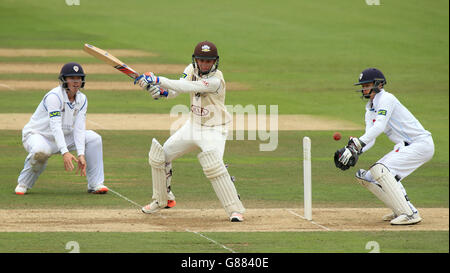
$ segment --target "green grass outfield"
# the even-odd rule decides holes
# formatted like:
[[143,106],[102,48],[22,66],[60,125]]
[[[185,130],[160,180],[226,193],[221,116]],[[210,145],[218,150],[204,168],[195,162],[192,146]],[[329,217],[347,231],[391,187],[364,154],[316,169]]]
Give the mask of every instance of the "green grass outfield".
[[[67,6],[64,0],[19,1],[3,0],[0,4],[0,48],[81,49],[85,42],[107,49],[137,49],[159,54],[152,57],[120,59],[128,63],[154,63],[189,64],[194,44],[207,38],[219,47],[220,67],[227,81],[245,84],[250,90],[228,92],[226,104],[231,105],[278,105],[279,114],[307,114],[351,121],[363,125],[364,105],[353,85],[364,68],[371,66],[380,68],[387,77],[388,87],[433,135],[436,146],[434,158],[406,179],[404,184],[413,203],[420,208],[449,208],[449,76],[449,1],[381,1],[381,6],[367,6],[364,0],[338,1],[225,1],[205,2],[196,0],[188,2],[177,0],[145,4],[141,1],[81,1],[81,6]],[[288,131],[279,133],[279,146],[274,152],[258,152],[259,141],[228,141],[224,158],[230,165],[230,173],[238,178],[236,184],[247,208],[303,207],[301,179],[301,137],[310,136],[312,140],[313,178],[313,206],[318,207],[381,207],[381,202],[353,180],[354,170],[343,172],[335,168],[332,159],[333,152],[344,145],[344,141],[336,142],[331,139],[332,131]],[[370,240],[379,243],[381,252],[449,252],[448,231],[318,232],[204,232],[206,236],[238,252],[370,252],[365,247]],[[0,130],[0,205],[2,209],[87,208],[130,208],[131,204],[114,195],[94,196],[85,193],[85,178],[64,172],[61,159],[55,156],[50,159],[47,169],[27,196],[20,198],[12,193],[26,155],[21,142],[20,131]],[[118,233],[60,232],[26,233],[0,231],[0,252],[68,252],[65,246],[68,241],[78,241],[81,252],[226,252],[227,250],[195,234],[186,232]],[[104,146],[105,175],[108,186],[140,204],[145,204],[151,195],[150,174],[147,158],[151,137],[164,141],[170,134],[164,131],[115,131],[101,130]],[[188,98],[185,94],[173,100],[154,101],[143,91],[103,91],[86,89],[89,100],[89,113],[168,113],[175,104],[188,104]],[[218,200],[200,169],[195,153],[191,153],[174,162],[174,189],[180,207],[189,208],[190,204],[210,203],[217,206]],[[0,113],[32,113],[47,90],[34,91],[26,90],[0,91]],[[77,61],[81,63],[100,63],[89,56],[74,59],[65,57],[8,57],[0,57],[0,63],[47,63]],[[357,167],[367,168],[394,146],[382,135],[375,147],[361,157]],[[57,75],[3,73],[0,80],[55,80]],[[92,74],[87,76],[88,81],[130,81],[125,75]],[[343,131],[343,137],[362,135],[362,131]],[[172,79],[178,75],[166,74]]]

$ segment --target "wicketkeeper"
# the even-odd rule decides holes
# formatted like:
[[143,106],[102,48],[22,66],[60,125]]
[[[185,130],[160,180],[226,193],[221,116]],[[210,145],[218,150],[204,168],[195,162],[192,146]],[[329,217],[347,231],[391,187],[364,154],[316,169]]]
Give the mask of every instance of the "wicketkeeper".
[[[104,177],[102,143],[101,136],[93,131],[85,129],[86,115],[88,105],[87,98],[80,90],[85,86],[85,75],[82,67],[77,63],[67,63],[62,68],[59,76],[60,84],[46,94],[31,117],[30,121],[23,127],[22,138],[23,145],[28,154],[25,160],[24,167],[18,178],[18,184],[15,190],[16,194],[23,195],[32,187],[45,168],[49,157],[56,154],[60,154],[66,171],[74,170],[74,162],[78,163],[78,170],[82,176],[87,176],[88,192],[98,194],[107,193],[108,189],[104,184]],[[70,151],[76,151],[78,157],[73,156]]]
[[242,215],[245,211],[232,180],[223,161],[224,148],[227,137],[227,125],[232,119],[225,106],[225,83],[222,72],[218,70],[219,58],[216,46],[208,41],[197,43],[192,56],[192,64],[188,65],[179,80],[173,80],[163,77],[158,77],[153,72],[148,72],[138,77],[134,83],[149,91],[154,99],[165,98],[172,98],[182,93],[189,93],[191,106],[190,119],[161,146],[156,139],[153,139],[149,154],[149,162],[152,171],[153,193],[153,201],[141,209],[145,213],[154,213],[163,208],[175,206],[175,197],[171,189],[172,166],[171,162],[186,153],[198,148],[203,151],[197,155],[206,176],[211,182],[216,194],[232,222],[240,222],[244,220]]
[[384,132],[395,145],[393,150],[380,159],[368,171],[361,169],[355,174],[359,183],[368,189],[388,207],[392,210],[392,213],[383,217],[383,221],[389,221],[394,225],[403,225],[419,223],[422,219],[418,211],[413,205],[407,195],[401,181],[422,165],[431,159],[434,153],[434,143],[430,132],[426,130],[404,105],[392,94],[384,90],[386,79],[380,70],[373,68],[368,68],[361,73],[357,85],[361,85],[362,97],[367,99],[365,119],[366,127],[365,134],[358,138],[352,137],[349,141],[347,146],[337,151],[334,156],[335,166],[345,171],[355,165],[360,155],[370,149],[375,143],[377,137]]

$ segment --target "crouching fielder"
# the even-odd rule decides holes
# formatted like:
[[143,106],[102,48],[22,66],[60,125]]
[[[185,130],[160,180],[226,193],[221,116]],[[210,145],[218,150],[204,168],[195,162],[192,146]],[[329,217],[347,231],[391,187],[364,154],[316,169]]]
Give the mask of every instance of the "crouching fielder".
[[153,139],[149,154],[149,162],[152,172],[153,194],[151,203],[141,209],[145,213],[153,213],[158,211],[162,208],[169,208],[175,206],[175,197],[171,189],[172,166],[171,162],[182,155],[199,147],[202,152],[198,154],[198,159],[206,177],[210,180],[215,192],[229,217],[230,221],[235,222],[243,221],[242,215],[245,211],[232,180],[223,161],[223,157],[227,133],[226,124],[232,120],[225,107],[225,83],[222,73],[218,68],[219,58],[216,46],[212,42],[204,41],[196,45],[192,57],[192,64],[186,67],[180,80],[172,80],[154,75],[151,71],[138,77],[135,82],[151,93],[154,99],[174,97],[181,93],[190,93],[191,110],[189,120],[165,142],[164,145],[160,145],[157,140]]
[[[25,160],[24,167],[19,176],[17,186],[15,190],[16,194],[23,195],[33,186],[46,167],[48,159],[51,155],[60,154],[67,172],[74,169],[73,161],[77,162],[80,174],[87,177],[89,193],[101,194],[107,193],[108,189],[104,184],[104,178],[102,144],[101,136],[90,130],[85,130],[86,114],[88,105],[86,96],[80,90],[85,85],[85,75],[81,66],[77,63],[67,63],[62,67],[59,77],[61,84],[47,93],[42,100],[28,123],[24,127],[22,133],[23,145],[28,154]],[[68,152],[77,150],[78,158]]]
[[365,116],[366,128],[365,134],[359,138],[351,138],[347,146],[337,151],[334,156],[336,167],[345,170],[355,165],[360,154],[370,149],[374,144],[377,137],[384,132],[391,141],[395,143],[394,149],[379,160],[368,170],[359,169],[356,174],[357,181],[370,191],[388,207],[393,211],[390,213],[382,218],[394,225],[416,224],[422,220],[421,216],[408,197],[401,181],[422,165],[431,159],[434,153],[434,143],[431,135],[397,98],[383,89],[386,80],[382,72],[374,68],[370,68],[363,71],[360,75],[359,82],[354,85],[362,85],[362,96],[369,100],[366,106],[366,112]]

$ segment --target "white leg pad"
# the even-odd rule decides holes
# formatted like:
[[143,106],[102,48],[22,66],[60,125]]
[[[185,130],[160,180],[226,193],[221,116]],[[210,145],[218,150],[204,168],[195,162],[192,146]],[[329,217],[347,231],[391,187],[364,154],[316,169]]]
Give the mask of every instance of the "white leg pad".
[[165,157],[163,149],[159,142],[153,138],[151,147],[149,153],[149,163],[151,167],[152,172],[152,176],[153,194],[152,198],[157,201],[160,207],[165,207],[167,204],[168,198],[166,178]]
[[198,156],[199,161],[207,178],[210,180],[215,192],[228,215],[231,216],[232,212],[244,213],[245,209],[242,204],[238,197],[238,193],[222,160],[218,155],[217,151],[210,151],[206,152],[201,152]]
[[356,174],[355,176],[357,181],[371,192],[390,209],[394,210],[393,207],[391,200],[387,194],[382,188],[381,185],[375,182],[369,181],[365,179],[364,178],[361,171],[363,171],[364,170],[359,170]]
[[370,170],[373,178],[376,181],[381,185],[383,190],[387,195],[392,205],[393,210],[396,215],[401,215],[403,214],[410,215],[414,214],[406,199],[400,186],[394,176],[387,167],[380,163],[376,163]]

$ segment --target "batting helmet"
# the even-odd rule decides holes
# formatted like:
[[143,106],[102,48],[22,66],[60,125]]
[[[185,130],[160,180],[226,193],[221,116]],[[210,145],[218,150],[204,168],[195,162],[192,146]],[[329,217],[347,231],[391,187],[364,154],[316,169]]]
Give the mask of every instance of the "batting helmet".
[[[219,61],[219,57],[217,47],[211,42],[207,41],[203,41],[203,42],[198,43],[195,48],[192,57],[192,62],[194,69],[198,68],[200,76],[208,74],[217,70],[218,69]],[[200,59],[215,60],[215,62],[213,66],[207,71],[200,71],[196,62],[195,59]]]
[[[368,83],[372,83],[374,84],[371,90],[368,95],[362,95],[366,98],[370,98],[370,94],[373,92],[378,93],[381,91],[379,87],[380,83],[383,86],[387,84],[386,78],[385,77],[381,71],[375,68],[368,68],[364,70],[360,74],[359,78],[359,82],[354,84],[355,85],[360,85]],[[363,89],[357,91],[362,92],[363,92]]]
[[83,88],[85,84],[85,76],[84,71],[81,65],[77,63],[73,62],[71,62],[64,65],[61,70],[58,79],[61,81],[63,88],[67,88],[67,84],[66,77],[71,76],[80,76],[82,80],[81,88]]

